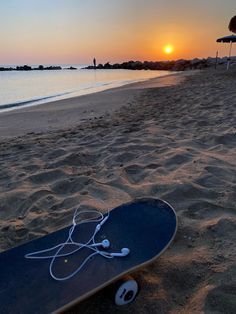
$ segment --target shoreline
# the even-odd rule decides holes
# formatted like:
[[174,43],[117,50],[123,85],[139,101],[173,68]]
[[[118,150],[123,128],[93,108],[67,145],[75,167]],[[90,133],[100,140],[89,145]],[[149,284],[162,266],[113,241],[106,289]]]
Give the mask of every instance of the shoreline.
[[[170,75],[177,73],[176,71],[164,71],[140,71],[143,72],[156,72],[155,76],[145,77],[128,78],[118,79],[117,81],[112,79],[108,82],[107,80],[103,81],[98,80],[94,85],[90,82],[86,82],[87,86],[81,85],[74,86],[72,90],[68,91],[64,90],[57,90],[57,93],[53,92],[50,94],[45,95],[43,90],[41,90],[41,96],[37,95],[34,98],[33,96],[30,98],[21,100],[17,100],[10,102],[6,102],[0,105],[0,113],[11,111],[17,109],[36,106],[59,100],[62,100],[91,94],[96,93],[103,91],[120,87],[127,85],[142,82],[154,78],[162,77]],[[87,70],[80,69],[84,74]],[[105,70],[100,70],[100,75],[102,71],[104,73]],[[74,77],[74,81],[76,81],[77,77]],[[125,70],[129,72],[133,72],[134,71]],[[97,74],[95,70],[94,75]],[[53,73],[55,74],[55,70]]]
[[178,84],[187,76],[192,75],[197,71],[189,71],[187,72],[182,72],[167,74],[163,76],[152,78],[134,83],[130,83],[120,86],[84,95],[67,98],[48,102],[37,105],[27,106],[6,111],[0,113],[0,139],[22,136],[28,133],[41,133],[58,130],[62,128],[68,128],[81,123],[89,119],[98,118],[103,115],[109,115],[127,103],[131,102],[146,89],[158,87],[163,87]]

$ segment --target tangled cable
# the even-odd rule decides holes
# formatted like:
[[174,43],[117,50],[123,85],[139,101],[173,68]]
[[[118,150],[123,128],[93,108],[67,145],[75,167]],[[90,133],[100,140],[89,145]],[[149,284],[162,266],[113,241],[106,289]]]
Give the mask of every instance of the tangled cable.
[[[105,216],[100,212],[96,210],[86,210],[78,212],[78,209],[76,209],[73,217],[71,229],[70,227],[69,231],[68,236],[66,241],[59,244],[50,248],[42,250],[29,253],[25,255],[25,258],[34,259],[51,259],[49,267],[49,271],[52,278],[58,281],[62,281],[67,280],[71,278],[79,272],[83,268],[90,258],[98,254],[106,258],[110,259],[116,257],[120,257],[127,256],[130,251],[128,248],[122,248],[120,253],[112,253],[100,250],[98,249],[101,245],[104,249],[109,248],[110,244],[109,240],[105,239],[100,243],[95,243],[95,236],[100,230],[103,224],[107,221],[109,217],[109,213]],[[54,263],[57,258],[64,257],[71,255],[84,248],[87,248],[93,251],[79,266],[77,269],[67,276],[61,277],[56,276],[53,270]],[[92,222],[99,222],[95,228],[94,232],[90,239],[85,243],[81,243],[74,241],[72,237],[74,232],[75,228],[81,224],[88,223]],[[78,223],[75,223],[77,219],[84,214],[95,214],[95,216],[91,218],[83,219]],[[68,246],[75,246],[77,247],[66,253],[62,253],[62,250]],[[56,250],[57,248],[56,254],[50,254],[50,252]],[[49,255],[40,255],[45,253],[49,253]]]

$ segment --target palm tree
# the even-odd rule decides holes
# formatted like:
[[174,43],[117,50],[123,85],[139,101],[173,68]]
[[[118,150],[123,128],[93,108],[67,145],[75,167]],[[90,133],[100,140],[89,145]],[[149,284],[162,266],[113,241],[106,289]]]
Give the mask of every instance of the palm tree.
[[236,16],[235,16],[231,18],[228,28],[229,28],[229,30],[235,33],[236,33]]

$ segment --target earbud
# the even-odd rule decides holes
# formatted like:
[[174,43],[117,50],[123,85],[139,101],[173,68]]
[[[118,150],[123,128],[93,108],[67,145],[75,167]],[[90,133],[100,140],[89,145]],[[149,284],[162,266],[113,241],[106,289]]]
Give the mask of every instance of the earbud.
[[127,248],[122,248],[120,253],[110,253],[110,256],[115,257],[122,257],[127,256],[130,252],[131,251]]
[[107,239],[106,239],[102,241],[102,244],[103,248],[109,248],[110,246],[110,241]]
[[110,247],[110,241],[108,239],[104,239],[101,243],[96,243],[89,246],[93,247],[102,246],[104,249],[105,247],[105,249]]

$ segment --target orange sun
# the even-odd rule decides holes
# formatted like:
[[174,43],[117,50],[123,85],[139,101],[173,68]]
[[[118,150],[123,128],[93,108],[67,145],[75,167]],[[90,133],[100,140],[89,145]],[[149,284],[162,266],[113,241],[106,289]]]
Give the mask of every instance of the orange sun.
[[171,54],[172,53],[174,49],[172,45],[166,45],[166,47],[165,45],[163,49],[165,53],[166,54]]

